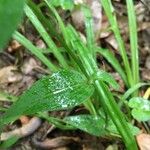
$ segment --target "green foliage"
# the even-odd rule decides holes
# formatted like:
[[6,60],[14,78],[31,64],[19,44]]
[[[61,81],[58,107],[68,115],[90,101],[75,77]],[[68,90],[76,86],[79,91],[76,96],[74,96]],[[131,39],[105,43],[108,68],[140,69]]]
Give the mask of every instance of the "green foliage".
[[22,115],[29,115],[34,114],[41,111],[50,111],[68,109],[76,106],[82,103],[86,100],[91,96],[93,92],[93,88],[92,85],[88,85],[86,78],[78,72],[74,71],[61,70],[61,71],[52,74],[52,75],[44,77],[35,83],[31,88],[21,95],[17,102],[13,104],[10,108],[4,115],[1,119],[1,126],[15,120]]
[[12,137],[0,144],[0,148],[4,150],[8,149],[9,148],[19,140],[19,137],[15,136],[12,136]]
[[[90,115],[80,115],[76,116],[70,116],[65,118],[64,121],[69,124],[76,128],[86,132],[93,135],[98,136],[103,136],[108,135],[108,136],[112,134],[116,136],[120,136],[120,135],[116,127],[110,118],[109,119],[108,121],[106,118],[106,121],[103,117]],[[128,123],[129,129],[130,127],[130,133],[131,131],[133,135],[135,135],[139,134],[140,130],[136,127],[131,124]]]
[[132,115],[136,120],[141,121],[146,121],[150,120],[150,101],[140,97],[134,97],[130,99],[128,104],[130,108],[131,106],[132,110]]
[[125,83],[127,87],[128,85],[128,81],[125,73],[121,65],[118,60],[110,50],[106,49],[104,49],[97,47],[97,49],[96,49],[98,54],[102,55],[111,65],[119,74]]
[[105,131],[105,121],[101,118],[99,116],[85,115],[80,115],[76,116],[71,116],[67,117],[64,119],[66,123],[67,123],[77,128],[78,129],[82,130],[86,132],[96,136],[100,136],[104,135]]
[[115,80],[112,75],[108,73],[103,70],[99,70],[99,71],[95,73],[92,77],[93,80],[100,80],[105,82],[109,84],[115,89],[117,89],[115,90],[119,89],[119,85]]
[[126,100],[126,99],[130,98],[128,97],[130,96],[138,89],[144,86],[149,86],[150,84],[150,83],[140,83],[136,84],[132,87],[130,88],[123,94],[122,99]]
[[53,6],[57,7],[61,7],[65,10],[72,10],[74,7],[74,0],[49,0],[49,1]]
[[14,1],[8,0],[0,0],[0,37],[1,35],[0,40],[0,50],[5,46],[7,42],[11,37],[12,34],[17,27],[19,22],[21,21],[21,18],[23,14],[23,9],[25,2],[25,0],[12,0]]
[[[83,12],[85,17],[85,30],[87,43],[83,42],[78,33],[72,25],[65,25],[55,8],[53,6],[57,7],[59,6],[65,9],[73,10],[73,0],[44,0],[43,5],[48,7],[47,16],[41,12],[40,7],[36,6],[31,0],[29,0],[29,4],[25,6],[25,13],[28,18],[36,29],[41,37],[48,46],[48,51],[54,55],[57,61],[55,64],[44,55],[44,51],[38,49],[25,37],[16,31],[13,37],[28,49],[33,54],[37,57],[54,73],[37,81],[32,87],[19,97],[19,100],[13,104],[0,120],[1,126],[15,120],[22,115],[36,115],[49,121],[49,122],[62,129],[73,129],[77,128],[84,131],[97,136],[110,135],[116,135],[122,137],[128,150],[133,150],[132,149],[136,150],[137,148],[134,136],[140,131],[125,119],[130,119],[127,115],[123,114],[115,100],[111,91],[110,93],[109,85],[115,89],[119,89],[119,86],[112,76],[98,67],[96,60],[96,54],[99,53],[106,59],[121,76],[127,88],[131,88],[120,98],[118,102],[130,109],[125,100],[130,96],[132,97],[134,92],[140,87],[147,84],[137,84],[138,80],[138,66],[134,66],[138,64],[137,54],[137,50],[133,53],[134,48],[137,48],[137,39],[136,34],[130,28],[130,39],[134,38],[131,42],[132,55],[137,55],[133,59],[131,65],[127,55],[125,45],[122,39],[117,22],[116,16],[110,0],[101,1],[103,7],[110,23],[112,31],[113,31],[118,43],[119,49],[123,61],[122,65],[116,58],[111,51],[97,47],[95,41],[95,36],[93,30],[93,20],[90,9],[86,6],[81,6]],[[66,117],[65,119],[60,119],[49,116],[45,111],[52,111],[68,109],[72,108],[81,104],[83,104],[85,107],[91,114]],[[134,14],[133,9],[133,3],[128,2],[128,9],[132,12],[132,18]],[[107,117],[106,118],[97,113],[102,107]],[[131,24],[131,18],[129,15],[129,24]],[[135,18],[133,18],[134,24],[135,22]],[[63,48],[63,52],[59,50]],[[77,71],[70,70],[72,68]],[[130,111],[126,112],[130,114]],[[133,108],[133,110],[137,108]]]

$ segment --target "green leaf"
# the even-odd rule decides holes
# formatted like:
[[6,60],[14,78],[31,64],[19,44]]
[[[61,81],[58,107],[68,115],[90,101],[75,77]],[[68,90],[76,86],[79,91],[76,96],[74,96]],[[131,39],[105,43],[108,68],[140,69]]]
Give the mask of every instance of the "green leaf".
[[150,101],[142,98],[140,97],[134,97],[130,99],[128,104],[129,106],[129,107],[133,108],[132,111],[132,115],[136,120],[141,121],[146,121],[150,120]]
[[50,0],[50,2],[53,6],[58,7],[60,6],[61,7],[65,10],[72,10],[74,7],[74,1],[72,0]]
[[[111,120],[107,122],[109,123],[106,125],[106,130],[109,134],[107,135],[112,134],[120,135],[120,134],[117,129],[113,122]],[[135,126],[131,125],[133,124],[127,123],[130,129],[130,133],[131,131],[133,135],[135,135],[139,134],[140,130],[140,129]]]
[[127,90],[122,97],[122,99],[126,100],[126,99],[138,89],[144,86],[146,86],[150,85],[150,83],[139,83],[135,85]]
[[87,84],[87,80],[86,79],[83,75],[78,72],[71,70],[70,71],[66,70],[61,70],[61,71],[54,73],[51,75],[44,77],[38,81],[28,90],[23,94],[20,96],[19,100],[15,103],[10,108],[2,118],[1,123],[5,124],[15,120],[22,115],[28,115],[36,113],[42,111],[48,111],[61,110],[71,108],[78,105],[82,103],[89,98],[92,94],[94,90],[92,85]]
[[88,115],[80,115],[76,116],[73,116],[67,117],[64,119],[66,123],[67,123],[75,127],[88,133],[93,135],[98,136],[104,135],[105,131],[105,121],[99,117],[98,116]]
[[9,39],[14,31],[17,27],[18,24],[21,20],[21,18],[23,14],[23,9],[25,1],[26,0],[12,0],[14,1],[8,0],[0,0],[0,37],[1,35],[0,40],[0,49],[2,49],[6,44]]
[[83,14],[84,12],[85,22],[85,27],[86,31],[87,43],[88,50],[90,51],[92,55],[94,54],[95,56],[95,38],[94,40],[95,37],[93,27],[93,20],[91,11],[89,7],[85,5],[83,5],[82,8]]
[[139,109],[133,109],[131,113],[132,113],[132,115],[136,120],[141,121],[149,121],[150,119],[150,111],[146,111]]
[[119,85],[115,80],[112,75],[108,73],[103,70],[100,70],[91,77],[95,80],[99,80],[104,81],[108,83],[115,89],[119,89]]
[[4,150],[5,148],[5,150],[9,148],[16,143],[19,139],[19,137],[15,136],[13,136],[11,137],[5,141],[1,144],[0,143],[0,148]]
[[128,104],[129,106],[129,107],[133,108],[142,109],[140,110],[150,111],[150,101],[147,100],[141,97],[134,97],[130,99]]
[[127,78],[123,69],[119,62],[111,51],[107,49],[104,49],[97,47],[96,51],[97,49],[97,53],[99,53],[111,64],[114,69],[118,72],[125,83],[127,85],[128,85]]

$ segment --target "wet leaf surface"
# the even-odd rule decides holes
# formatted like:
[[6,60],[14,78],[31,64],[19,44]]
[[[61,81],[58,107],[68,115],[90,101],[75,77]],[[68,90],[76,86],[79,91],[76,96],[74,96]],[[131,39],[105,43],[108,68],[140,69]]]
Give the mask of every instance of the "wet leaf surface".
[[104,135],[105,131],[104,128],[105,130],[105,121],[99,117],[91,115],[80,115],[78,116],[74,116],[66,117],[65,120],[67,123],[77,128],[93,135],[98,136]]
[[35,83],[31,88],[21,95],[18,101],[12,105],[12,106],[1,119],[1,124],[8,123],[16,119],[20,116],[23,115],[27,115],[36,113],[40,111],[50,111],[66,109],[71,108],[80,104],[90,97],[93,93],[93,89],[92,85],[88,85],[86,80],[84,76],[83,76],[79,73],[75,71],[73,71],[61,70],[61,71],[54,73],[51,75],[44,77]]

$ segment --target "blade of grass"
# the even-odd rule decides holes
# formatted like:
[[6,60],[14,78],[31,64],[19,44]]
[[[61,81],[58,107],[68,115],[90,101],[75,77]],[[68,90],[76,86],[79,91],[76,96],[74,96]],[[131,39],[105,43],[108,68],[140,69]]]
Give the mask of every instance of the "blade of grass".
[[[134,137],[130,131],[129,126],[128,128],[127,123],[123,114],[119,109],[111,93],[107,87],[104,83],[99,81],[95,81],[94,85],[97,90],[97,93],[99,96],[101,104],[105,109],[105,110],[112,119],[118,130],[122,136],[127,148],[130,150],[134,149],[135,150],[137,149],[136,143]],[[77,54],[78,55],[78,59],[84,63],[79,64],[79,66],[80,68],[82,64],[83,66],[81,67],[85,70],[86,74],[90,80],[91,76],[92,75],[97,71],[98,71],[98,66],[97,68],[96,62],[89,54],[86,47],[85,46],[82,42],[78,35],[72,26],[68,26],[66,29],[58,14],[54,8],[53,9],[52,7],[47,0],[44,1],[46,2],[52,11],[52,8],[57,19],[60,26],[61,31],[64,33],[63,35],[68,47],[73,54]],[[68,31],[65,30],[67,29]]]
[[[130,39],[131,55],[131,59],[132,69],[133,79],[134,85],[138,83],[139,81],[139,61],[138,46],[137,35],[137,31],[136,18],[135,11],[134,7],[133,0],[126,0],[127,5],[128,19],[129,25]],[[138,92],[137,90],[135,94],[136,94],[137,96]]]
[[46,58],[41,51],[37,50],[39,49],[37,48],[25,37],[18,32],[16,32],[13,34],[13,38],[15,39],[25,47],[33,54],[38,58],[52,71],[57,71],[58,70],[57,67]]
[[113,31],[118,44],[119,50],[121,54],[122,57],[125,70],[128,81],[128,83],[130,86],[130,88],[133,84],[132,74],[129,61],[128,60],[128,59],[124,43],[121,36],[118,25],[114,10],[112,5],[111,0],[104,0],[100,1],[104,9],[110,23],[111,27]]
[[62,66],[62,67],[67,68],[68,68],[68,65],[65,59],[62,55],[57,48],[57,47],[53,41],[50,37],[47,32],[44,28],[43,26],[36,16],[30,8],[29,6],[28,8],[27,4],[24,10],[25,10],[25,13],[35,27],[45,41],[50,49],[51,49],[51,52],[52,50],[54,55]]
[[85,26],[86,32],[87,46],[90,52],[94,57],[95,58],[96,58],[95,53],[95,42],[94,38],[93,25],[93,21],[91,12],[89,8],[88,7],[88,6],[83,5],[82,8],[85,18]]
[[[131,132],[128,126],[124,116],[122,112],[119,109],[111,93],[107,87],[105,83],[96,80],[94,84],[95,88],[97,89],[97,93],[99,96],[100,103],[105,110],[111,118],[116,126],[122,137],[125,143],[127,148],[130,150],[132,150],[131,147],[132,144],[132,148],[137,149],[136,143],[134,137]],[[93,73],[99,70],[98,69],[98,68],[95,61],[91,60],[91,58],[84,52],[86,51],[82,44],[82,41],[78,39],[79,36],[73,32],[75,32],[76,31],[72,29],[71,31],[70,29],[70,36],[72,32],[72,38],[68,38],[73,41],[71,42],[74,48],[79,51],[80,59],[82,59],[84,66],[84,67],[87,71],[89,76],[89,79]]]
[[53,24],[51,23],[52,21],[45,17],[42,13],[40,9],[37,5],[38,4],[35,4],[32,0],[28,0],[28,5],[32,10],[40,22],[42,22],[42,24],[46,30],[47,28],[48,30],[49,31],[51,36],[54,37],[58,37],[59,36],[57,32],[55,30],[51,30],[55,28]]
[[103,49],[98,47],[96,49],[98,54],[99,52],[112,66],[120,75],[127,87],[128,85],[129,87],[126,75],[122,67],[117,59],[111,51],[107,49]]
[[138,83],[131,88],[126,91],[122,97],[123,100],[127,100],[125,99],[129,98],[129,96],[133,94],[136,90],[144,86],[149,86],[150,84],[150,83]]

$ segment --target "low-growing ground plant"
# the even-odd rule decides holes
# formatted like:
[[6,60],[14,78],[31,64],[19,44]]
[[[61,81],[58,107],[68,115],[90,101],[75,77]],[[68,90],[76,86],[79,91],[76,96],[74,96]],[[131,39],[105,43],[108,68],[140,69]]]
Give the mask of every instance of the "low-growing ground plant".
[[[140,83],[139,74],[139,64],[136,21],[133,2],[132,0],[126,0],[129,24],[129,31],[131,55],[131,62],[127,55],[125,44],[120,33],[115,13],[111,0],[100,0],[110,24],[110,29],[114,34],[118,45],[118,49],[122,58],[123,63],[121,65],[120,63],[110,50],[97,46],[93,29],[93,21],[90,9],[84,3],[77,6],[71,1],[63,1],[59,0],[55,1],[43,0],[42,4],[38,6],[30,0],[28,0],[24,8],[24,12],[26,16],[33,25],[47,46],[46,53],[52,53],[57,61],[57,65],[51,60],[47,58],[43,50],[40,49],[33,45],[24,35],[17,31],[13,34],[13,38],[23,45],[26,49],[38,58],[52,73],[49,75],[42,78],[32,85],[33,86],[23,93],[4,114],[0,119],[0,126],[1,130],[9,123],[13,122],[23,115],[34,115],[45,119],[59,128],[71,130],[79,129],[95,136],[115,136],[121,138],[128,150],[137,150],[135,135],[139,133],[139,128],[132,124],[132,120],[135,119],[138,121],[146,121],[150,119],[150,104],[146,95],[144,98],[139,97],[139,88],[150,83]],[[65,24],[61,18],[55,7],[59,7],[70,10],[76,7],[81,7],[85,17],[85,23],[86,43],[81,39],[77,30],[70,24]],[[116,99],[113,92],[110,91],[110,87],[117,91],[120,87],[111,74],[110,74],[98,67],[96,59],[97,53],[100,53],[119,74],[126,85],[127,91]],[[72,116],[68,116],[63,119],[55,118],[50,116],[45,112],[49,111],[69,110],[82,104],[89,112],[88,114],[84,114]],[[48,16],[41,12],[41,7],[45,7],[48,8]],[[126,113],[122,112],[122,108],[125,108]],[[59,42],[59,46],[55,44]]]

